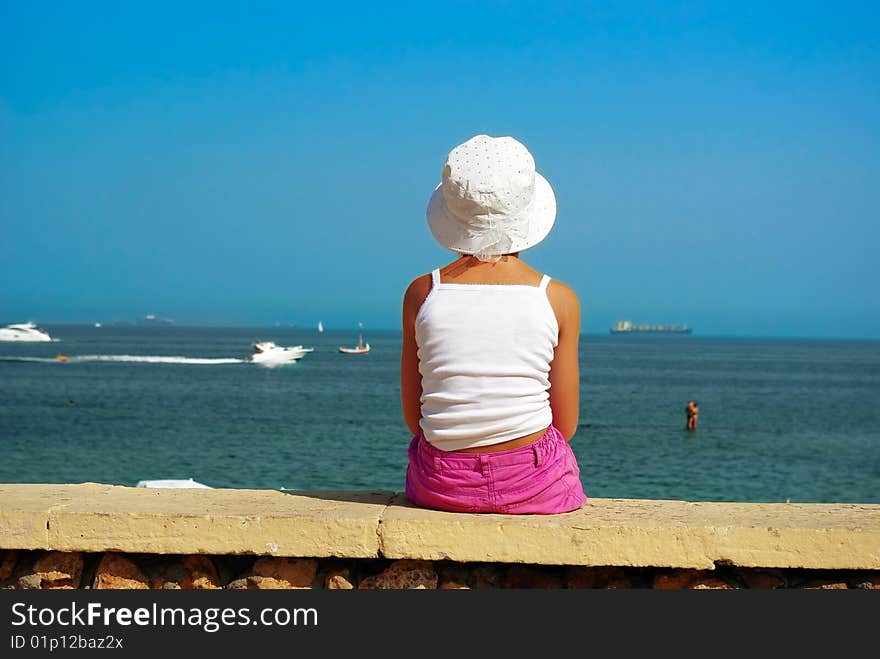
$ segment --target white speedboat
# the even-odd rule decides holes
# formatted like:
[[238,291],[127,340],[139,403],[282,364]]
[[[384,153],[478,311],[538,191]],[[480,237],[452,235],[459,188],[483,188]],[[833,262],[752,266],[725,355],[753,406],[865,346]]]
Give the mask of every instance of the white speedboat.
[[306,348],[301,345],[285,347],[279,346],[274,342],[270,341],[262,341],[253,344],[254,352],[251,356],[250,361],[254,363],[273,365],[293,362],[301,358],[306,354],[313,351],[313,348]]
[[36,326],[33,322],[25,322],[27,323],[11,324],[0,328],[0,341],[42,342],[50,342],[52,339],[46,330]]

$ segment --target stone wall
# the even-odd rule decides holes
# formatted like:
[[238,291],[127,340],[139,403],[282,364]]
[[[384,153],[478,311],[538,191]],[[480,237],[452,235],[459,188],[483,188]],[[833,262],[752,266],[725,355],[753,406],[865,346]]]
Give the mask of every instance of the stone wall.
[[402,589],[503,588],[786,589],[796,588],[875,589],[880,583],[880,504],[780,504],[591,499],[578,511],[557,515],[490,515],[449,513],[416,508],[402,494],[391,492],[301,492],[264,490],[135,488],[93,484],[0,484],[0,589],[148,589]]
[[415,560],[316,558],[290,558],[266,556],[236,556],[176,555],[4,550],[0,554],[0,588],[15,589],[486,589],[880,589],[880,570],[767,569],[719,566],[712,570],[620,567],[614,566],[598,567]]

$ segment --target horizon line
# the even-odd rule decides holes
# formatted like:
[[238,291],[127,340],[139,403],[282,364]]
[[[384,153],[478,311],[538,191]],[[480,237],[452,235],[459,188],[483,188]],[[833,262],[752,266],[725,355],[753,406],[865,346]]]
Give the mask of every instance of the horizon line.
[[[119,327],[162,329],[184,328],[189,329],[245,329],[310,331],[319,334],[318,330],[310,325],[301,326],[294,323],[272,324],[185,323],[173,321],[152,323],[139,321],[112,321],[97,327],[93,321],[48,321],[37,323],[44,326],[65,326],[103,328],[108,327],[121,328]],[[685,341],[689,339],[742,339],[765,340],[845,341],[854,341],[873,342],[880,341],[880,337],[868,337],[817,336],[797,335],[735,334],[711,333],[702,334],[694,332],[686,335],[673,334],[667,335],[640,335],[642,340],[676,340]],[[607,331],[580,331],[579,336],[616,338],[622,341],[632,341],[630,337],[614,335]],[[370,329],[356,327],[357,331],[392,333],[401,333],[401,328],[378,327]],[[323,332],[350,332],[352,329],[324,325]]]

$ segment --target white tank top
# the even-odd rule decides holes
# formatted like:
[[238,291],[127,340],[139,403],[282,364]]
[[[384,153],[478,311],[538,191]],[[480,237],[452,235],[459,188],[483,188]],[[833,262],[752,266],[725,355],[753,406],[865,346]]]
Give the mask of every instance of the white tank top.
[[491,445],[537,432],[552,424],[552,414],[549,404],[549,373],[558,339],[558,323],[546,291],[550,277],[544,274],[539,286],[506,284],[465,284],[441,282],[439,270],[432,271],[432,286],[415,319],[415,329],[422,388],[420,426],[427,441],[444,451]]

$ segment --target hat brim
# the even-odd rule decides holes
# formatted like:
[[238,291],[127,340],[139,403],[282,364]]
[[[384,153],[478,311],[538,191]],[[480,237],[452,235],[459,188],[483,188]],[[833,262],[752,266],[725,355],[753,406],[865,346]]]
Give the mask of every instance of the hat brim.
[[[467,227],[450,213],[446,204],[442,189],[442,184],[439,184],[431,196],[426,213],[427,220],[431,233],[440,245],[449,250],[463,254],[473,254],[476,250],[476,238],[468,233]],[[555,223],[557,207],[555,195],[548,181],[541,174],[535,173],[535,196],[528,220],[528,229],[524,237],[514,239],[510,248],[510,253],[520,252],[538,244],[547,236]]]

